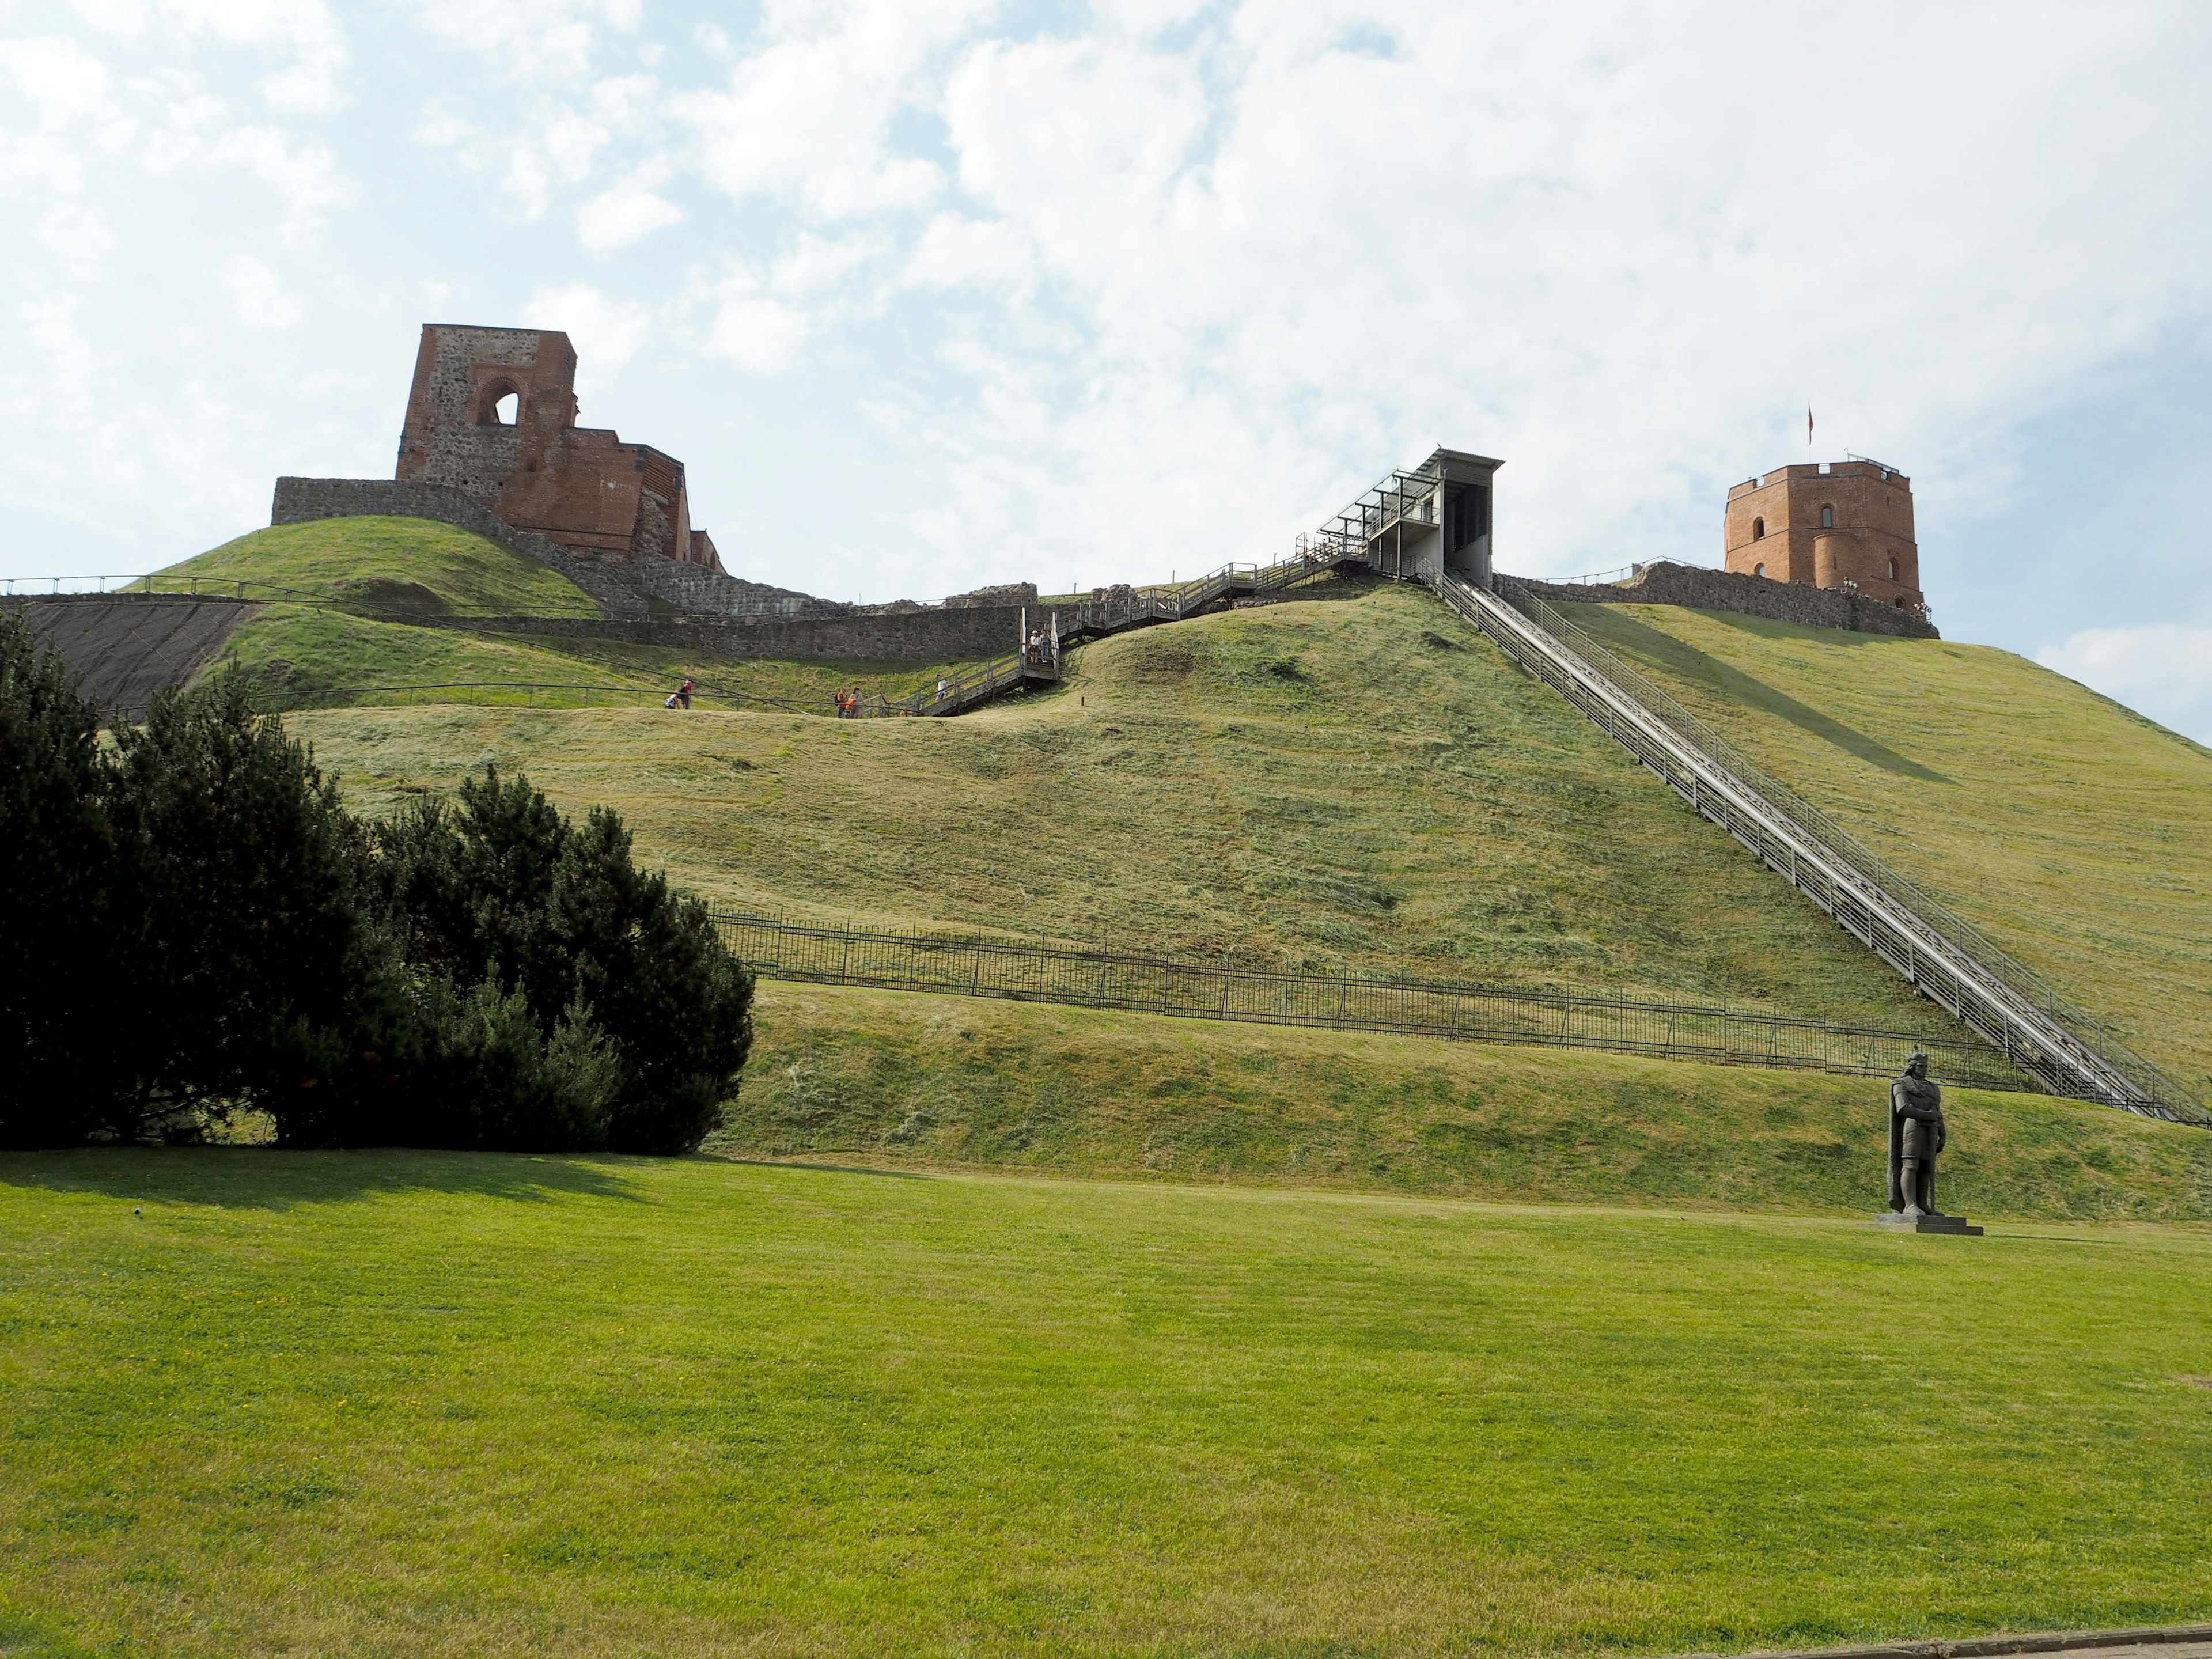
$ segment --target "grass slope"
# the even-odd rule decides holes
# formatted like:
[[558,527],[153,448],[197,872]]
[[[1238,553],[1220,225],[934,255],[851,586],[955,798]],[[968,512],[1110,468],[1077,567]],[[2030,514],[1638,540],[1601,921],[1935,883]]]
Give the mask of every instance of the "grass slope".
[[1415,1200],[643,1162],[437,1155],[98,1152],[0,1159],[0,1626],[15,1653],[465,1655],[1664,1654],[2201,1618],[2212,1433],[2212,1238],[2201,1229],[2015,1227],[1980,1241],[1884,1237],[1844,1223],[1487,1207]]
[[1574,606],[1574,620],[1639,666],[1875,850],[2200,1094],[2212,1097],[2212,752],[2033,663],[2003,651],[1944,641],[1899,641],[1671,607]]
[[159,574],[246,580],[329,598],[330,606],[275,602],[231,636],[224,653],[270,686],[300,691],[365,687],[440,686],[439,701],[582,706],[585,695],[507,690],[525,685],[671,688],[690,677],[708,700],[754,697],[825,702],[838,686],[901,696],[963,664],[787,663],[726,659],[708,646],[679,647],[560,636],[467,634],[378,619],[396,611],[465,616],[599,617],[598,606],[564,577],[492,541],[432,520],[363,516],[262,529]]
[[[712,1149],[750,1156],[851,1157],[911,1168],[994,1166],[1069,1176],[1252,1182],[1546,1202],[1724,1205],[1741,1209],[1866,1216],[1881,1208],[1887,1096],[1880,1081],[1527,1048],[1488,1047],[1376,1035],[1190,1021],[987,1000],[773,984],[761,987],[756,1053]],[[2103,1109],[2034,1097],[1947,1090],[1951,1139],[1940,1169],[1943,1206],[1980,1218],[2212,1220],[2212,1134]]]
[[1778,1006],[1872,1024],[1919,1021],[1926,1005],[1721,834],[1696,818],[1579,718],[1421,592],[1388,587],[1342,603],[1274,605],[1115,638],[1087,649],[1076,683],[1060,693],[948,721],[842,722],[746,713],[665,719],[657,711],[339,710],[295,718],[362,805],[382,811],[409,790],[448,787],[487,761],[525,770],[568,810],[601,802],[621,810],[647,856],[696,890],[724,901],[902,926],[947,924],[1305,968],[1387,968],[1525,983],[1589,985]]
[[410,605],[458,615],[599,616],[598,606],[574,584],[536,561],[470,532],[431,520],[391,517],[356,517],[265,527],[156,574],[165,579],[188,575],[246,580],[384,605]]

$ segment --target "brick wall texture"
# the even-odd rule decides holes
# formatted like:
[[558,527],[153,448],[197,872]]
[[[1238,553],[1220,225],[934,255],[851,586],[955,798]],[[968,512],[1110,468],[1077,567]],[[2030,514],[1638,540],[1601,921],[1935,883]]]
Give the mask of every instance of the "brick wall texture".
[[720,568],[712,540],[691,525],[684,464],[646,445],[623,442],[611,429],[580,428],[574,386],[578,360],[568,337],[560,331],[425,325],[394,472],[397,480],[444,485],[458,490],[518,529],[537,532],[565,547],[619,561],[663,560]]
[[1730,490],[1723,516],[1724,564],[1729,572],[1821,588],[1847,588],[1895,608],[1922,605],[1910,478],[1875,462],[1848,462],[1787,466],[1738,484]]

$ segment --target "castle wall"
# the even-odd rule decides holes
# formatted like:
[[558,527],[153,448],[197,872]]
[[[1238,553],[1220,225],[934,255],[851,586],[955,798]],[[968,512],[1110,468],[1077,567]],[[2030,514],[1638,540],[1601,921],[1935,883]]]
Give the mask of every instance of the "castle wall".
[[[824,618],[763,618],[745,621],[620,622],[526,617],[410,618],[410,624],[465,631],[615,641],[665,647],[696,653],[700,659],[941,664],[1005,655],[1018,648],[1024,606],[979,606]],[[1051,609],[1030,606],[1025,612],[1033,625],[1047,623]]]
[[1869,596],[1735,573],[1659,562],[1644,566],[1631,581],[1617,585],[1561,583],[1499,575],[1498,584],[1516,583],[1551,603],[1659,604],[1756,616],[1792,623],[1908,638],[1938,638],[1938,630],[1917,612],[1900,609]]

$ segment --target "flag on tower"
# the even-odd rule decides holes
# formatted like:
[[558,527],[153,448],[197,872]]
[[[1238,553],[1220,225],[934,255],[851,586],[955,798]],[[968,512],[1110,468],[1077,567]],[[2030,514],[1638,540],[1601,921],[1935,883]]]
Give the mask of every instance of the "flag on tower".
[[1813,412],[1808,404],[1808,449],[1813,446],[1814,427]]

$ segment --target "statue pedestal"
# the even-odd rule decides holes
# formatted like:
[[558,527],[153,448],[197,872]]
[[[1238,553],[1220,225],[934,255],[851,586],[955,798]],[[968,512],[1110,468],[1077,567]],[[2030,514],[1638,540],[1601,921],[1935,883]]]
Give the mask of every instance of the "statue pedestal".
[[1984,1235],[1984,1228],[1969,1224],[1964,1218],[1929,1213],[1911,1217],[1893,1212],[1879,1216],[1873,1224],[1886,1231],[1905,1232],[1980,1237]]

